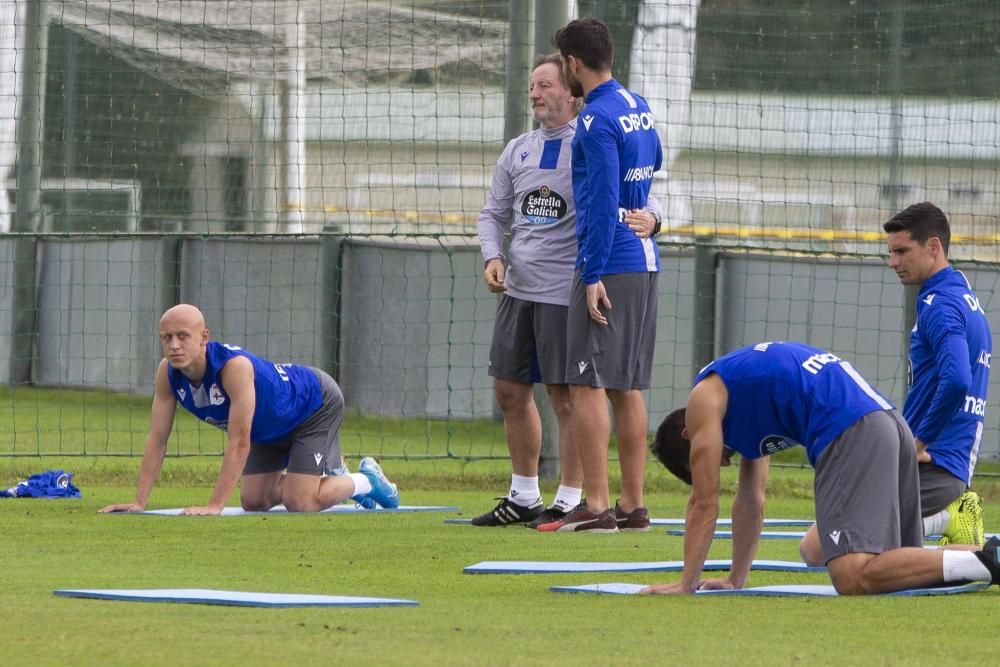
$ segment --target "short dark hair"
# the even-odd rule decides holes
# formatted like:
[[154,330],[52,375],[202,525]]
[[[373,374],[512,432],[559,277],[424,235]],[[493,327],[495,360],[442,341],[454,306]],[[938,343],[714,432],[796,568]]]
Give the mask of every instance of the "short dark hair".
[[887,233],[908,231],[912,239],[923,247],[931,237],[938,237],[944,253],[947,257],[950,241],[950,226],[947,218],[943,211],[931,202],[923,202],[910,206],[898,213],[882,226]]
[[658,427],[654,440],[649,447],[654,456],[676,477],[688,485],[693,485],[690,463],[690,442],[683,434],[685,427],[686,408],[680,408],[669,414]]
[[572,21],[555,32],[552,40],[553,44],[564,58],[572,56],[578,59],[588,68],[599,71],[609,70],[613,62],[614,54],[613,42],[610,31],[605,24],[595,18],[583,18]]

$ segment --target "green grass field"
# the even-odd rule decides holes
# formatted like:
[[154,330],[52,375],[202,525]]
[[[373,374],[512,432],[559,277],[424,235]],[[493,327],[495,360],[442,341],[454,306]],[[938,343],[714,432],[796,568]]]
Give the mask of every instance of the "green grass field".
[[[100,455],[141,451],[149,399],[103,392],[21,389],[0,394],[0,405],[13,419],[0,419],[0,488],[47,468],[69,469],[85,496],[80,500],[0,499],[0,560],[2,564],[0,662],[12,665],[195,665],[356,664],[360,665],[857,664],[952,664],[985,660],[999,643],[990,630],[1000,591],[936,598],[804,599],[678,599],[565,595],[548,592],[551,584],[673,581],[680,574],[608,575],[464,575],[461,568],[481,560],[682,560],[682,538],[667,536],[661,527],[648,534],[552,535],[519,529],[479,529],[442,523],[450,514],[287,515],[217,518],[97,515],[100,506],[132,499],[138,457]],[[510,480],[495,424],[389,419],[351,414],[343,427],[344,452],[381,455],[387,472],[400,484],[404,504],[458,505],[465,518],[489,509]],[[260,592],[317,593],[418,599],[420,608],[348,609],[259,609],[198,605],[94,601],[53,597],[57,588],[213,588]],[[219,457],[188,455],[222,450],[218,431],[181,418],[150,509],[205,503],[218,472]],[[811,472],[794,466],[772,470],[767,515],[774,517],[812,517]],[[647,503],[655,517],[683,516],[687,491],[652,463],[647,476]],[[991,510],[1000,499],[1000,480],[986,475],[976,484],[987,505],[987,529],[1000,532],[1000,515]],[[752,573],[749,585],[829,582],[824,574]],[[796,541],[774,540],[761,543],[759,558],[798,560]],[[735,488],[734,470],[726,470],[723,482],[725,516]],[[729,558],[729,541],[716,541],[710,557]],[[795,451],[781,453],[785,464],[802,461]]]
[[[591,535],[542,534],[518,528],[485,529],[443,524],[444,514],[300,515],[192,518],[95,514],[99,506],[131,498],[136,459],[0,459],[0,479],[12,481],[25,470],[64,467],[73,471],[85,497],[80,500],[0,500],[0,560],[4,565],[0,654],[5,664],[172,665],[377,664],[381,665],[728,664],[952,664],[984,661],[998,642],[990,630],[1000,597],[998,590],[941,598],[800,599],[716,599],[583,596],[549,593],[550,584],[671,581],[681,575],[464,575],[461,568],[482,560],[681,560],[682,540],[657,529],[647,534]],[[398,597],[419,600],[420,608],[331,609],[258,609],[201,605],[116,602],[55,598],[53,589],[64,588],[199,588]],[[491,461],[448,470],[442,463],[393,461],[385,467],[402,481],[404,504],[457,504],[465,517],[491,507],[491,495],[502,490],[503,465]],[[218,460],[175,459],[167,461],[164,481],[154,492],[150,507],[176,507],[205,501]],[[774,470],[769,517],[812,517],[808,471]],[[681,516],[686,499],[682,489],[651,466],[649,505],[655,517]],[[750,583],[829,583],[821,574],[752,573]],[[759,557],[797,560],[795,540],[762,541]],[[729,557],[729,542],[717,540],[710,557]],[[997,531],[1000,517],[987,509],[988,528]],[[983,493],[995,498],[997,485],[987,481]],[[451,478],[448,491],[432,488]]]

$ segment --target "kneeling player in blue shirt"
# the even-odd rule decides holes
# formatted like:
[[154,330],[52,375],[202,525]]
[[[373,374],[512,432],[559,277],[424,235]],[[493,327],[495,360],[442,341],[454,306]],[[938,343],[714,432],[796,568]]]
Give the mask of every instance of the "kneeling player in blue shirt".
[[160,319],[160,338],[165,357],[157,369],[149,435],[146,440],[134,502],[107,506],[101,512],[143,512],[166,453],[166,448],[178,403],[198,418],[228,432],[219,478],[208,505],[186,508],[183,513],[200,515],[219,514],[242,476],[241,505],[247,511],[266,511],[282,503],[289,511],[312,512],[323,510],[351,497],[367,507],[373,501],[385,507],[398,507],[400,497],[394,484],[388,482],[375,459],[363,458],[358,473],[323,477],[325,471],[340,466],[339,428],[344,414],[344,399],[336,382],[321,370],[293,364],[276,364],[237,347],[210,340],[202,312],[192,305],[182,304],[169,309]]
[[[882,396],[847,362],[832,354],[801,343],[763,343],[726,354],[701,370],[685,407],[670,414],[660,426],[652,448],[658,458],[674,475],[693,486],[686,518],[684,576],[679,583],[651,585],[642,591],[650,594],[692,593],[697,589],[742,588],[758,546],[763,520],[769,454],[802,444],[815,471],[815,509],[823,556],[835,589],[842,595],[876,594],[953,582],[984,581],[1000,584],[999,540],[992,538],[981,551],[959,545],[939,550],[924,550],[916,450],[912,433],[890,402]],[[728,579],[700,579],[713,536],[719,511],[720,468],[726,446],[741,454],[738,489],[733,506],[733,565]]]

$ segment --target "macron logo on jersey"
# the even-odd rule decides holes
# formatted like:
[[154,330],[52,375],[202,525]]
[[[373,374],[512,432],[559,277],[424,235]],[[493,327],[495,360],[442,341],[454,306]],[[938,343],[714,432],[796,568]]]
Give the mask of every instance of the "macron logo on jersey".
[[186,397],[187,394],[184,388],[178,388],[177,393],[180,400],[183,401]]
[[923,299],[924,303],[929,306],[931,305],[935,295],[933,292]]
[[529,154],[527,151],[524,151],[520,153],[520,157],[521,163],[525,161]]
[[594,119],[594,115],[587,115],[582,117],[582,121],[584,125],[586,131],[590,131],[589,130]]

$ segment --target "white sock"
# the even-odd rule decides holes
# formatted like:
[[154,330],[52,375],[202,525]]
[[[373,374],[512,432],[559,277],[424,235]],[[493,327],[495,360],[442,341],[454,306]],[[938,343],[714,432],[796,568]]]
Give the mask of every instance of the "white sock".
[[537,476],[530,477],[513,474],[508,499],[517,504],[523,507],[528,507],[540,499],[540,490]]
[[943,577],[946,582],[971,581],[991,582],[991,575],[988,569],[979,559],[974,552],[957,550],[943,550]]
[[366,495],[372,492],[373,488],[368,477],[360,473],[350,473],[349,476],[354,482],[355,490],[350,496],[361,496]]
[[570,487],[564,485],[560,485],[554,500],[553,505],[558,509],[562,511],[567,512],[574,508],[580,503],[582,496],[582,489]]
[[937,535],[941,535],[946,528],[950,520],[950,513],[945,509],[933,515],[923,518],[924,530],[924,536]]

